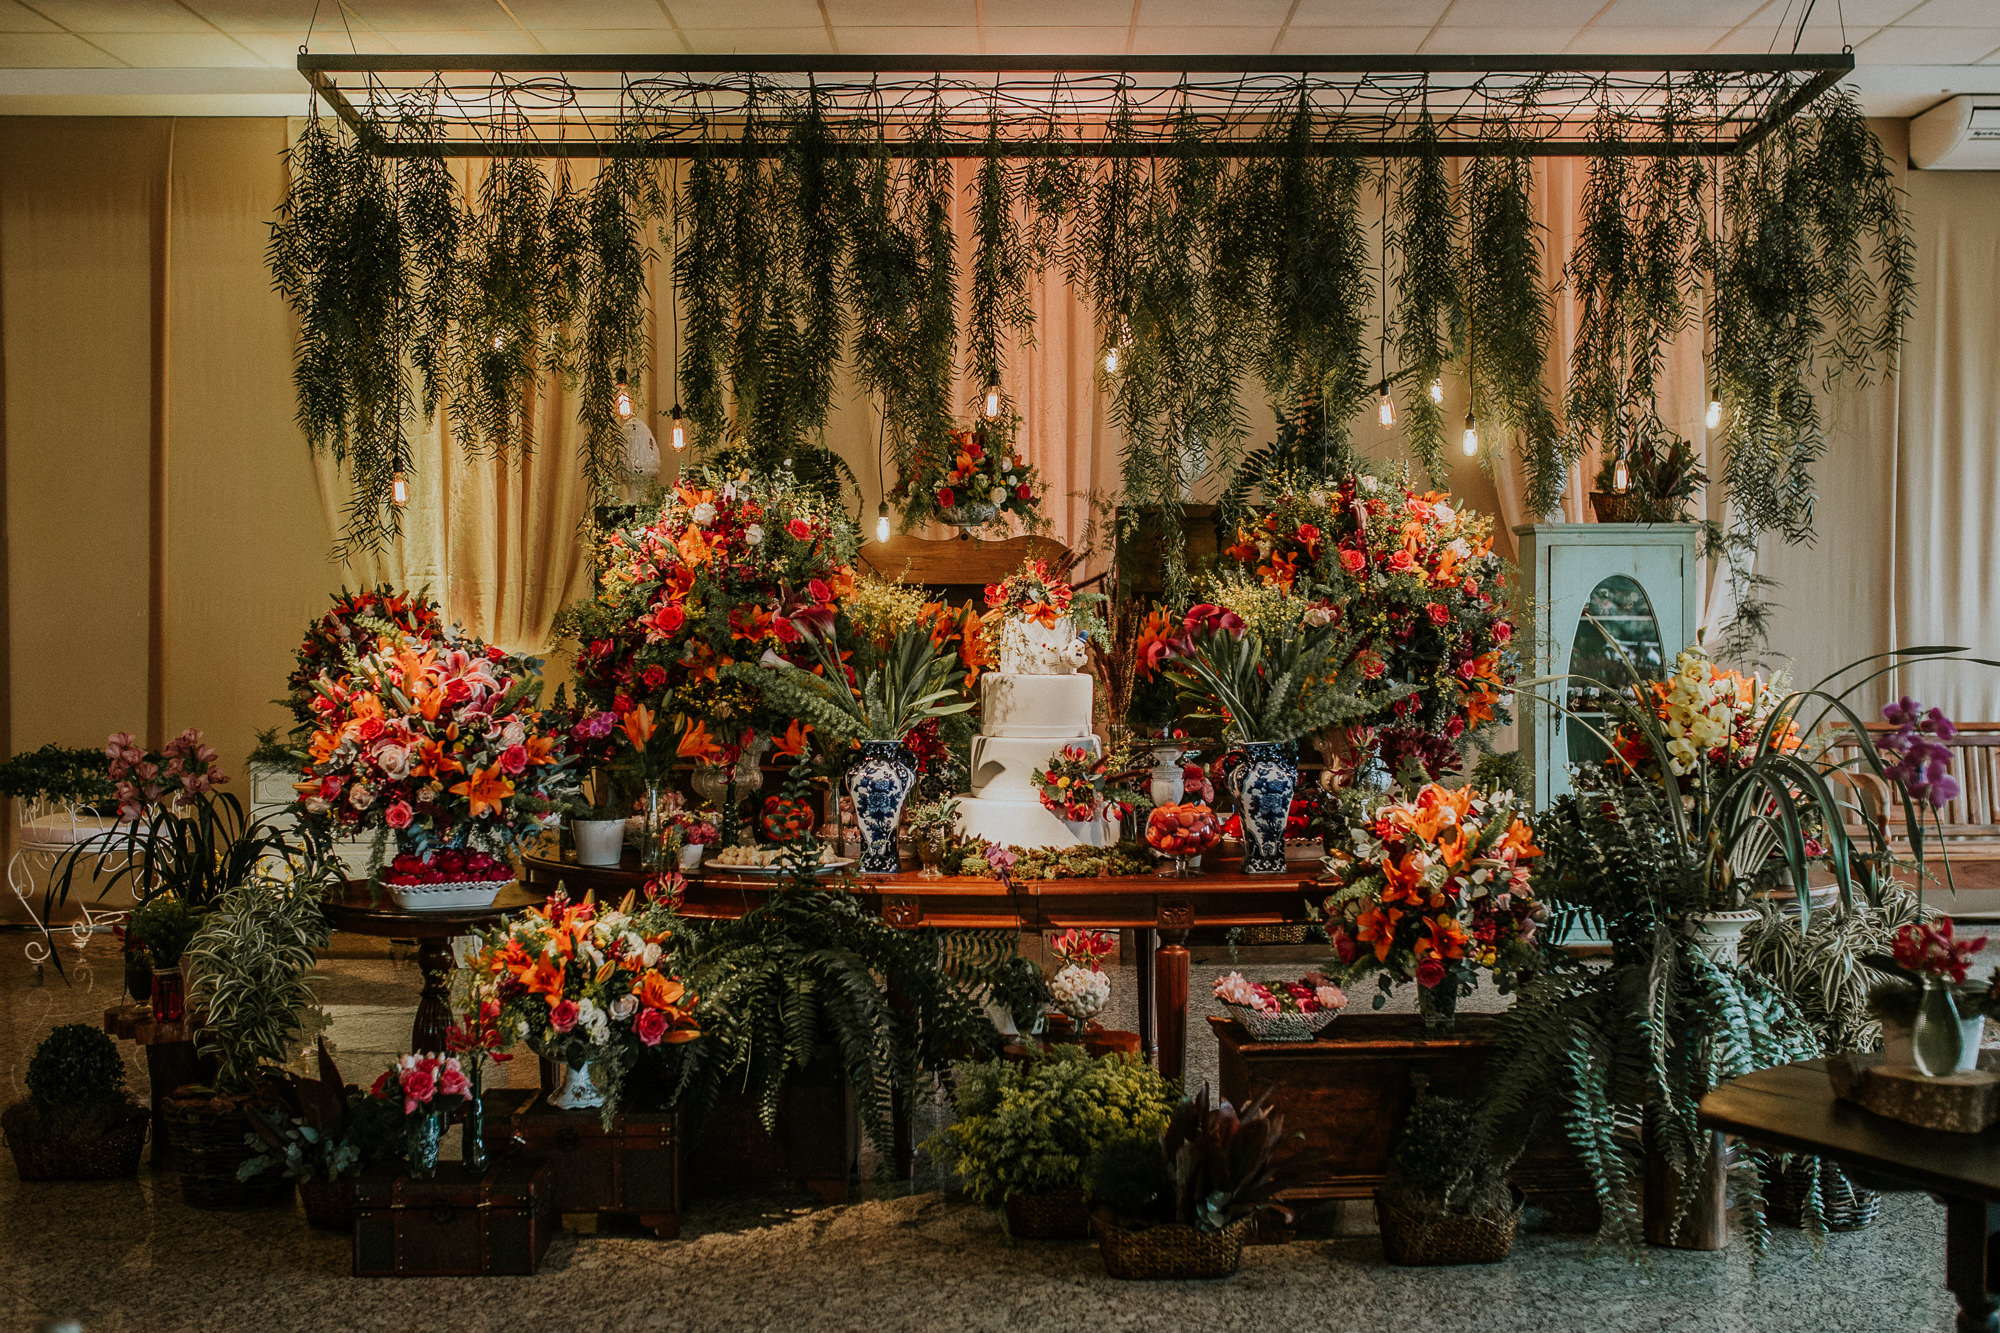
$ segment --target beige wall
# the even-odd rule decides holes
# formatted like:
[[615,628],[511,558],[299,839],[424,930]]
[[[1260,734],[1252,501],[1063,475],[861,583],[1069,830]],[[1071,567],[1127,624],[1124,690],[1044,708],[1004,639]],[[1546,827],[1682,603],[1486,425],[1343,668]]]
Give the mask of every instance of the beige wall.
[[[556,444],[517,474],[451,460],[436,428],[411,509],[412,541],[357,570],[332,564],[327,469],[313,466],[291,421],[290,322],[262,264],[267,222],[283,190],[287,122],[279,120],[0,119],[0,371],[4,371],[5,651],[0,749],[11,754],[49,741],[92,745],[117,728],[164,737],[199,725],[237,770],[257,728],[280,722],[279,694],[297,634],[334,588],[379,574],[450,588],[452,604],[513,647],[581,586],[581,564],[561,541],[582,505],[571,462]],[[2000,174],[1910,175],[1925,285],[1902,380],[1888,389],[1829,402],[1834,456],[1822,473],[1821,539],[1811,551],[1771,551],[1769,566],[1784,582],[1777,646],[1808,671],[1888,643],[1954,635],[1998,655],[1991,517],[2000,451],[2000,329],[1993,292],[2000,265]],[[1059,530],[1073,537],[1083,523],[1082,491],[1115,485],[1117,450],[1089,372],[1094,337],[1086,311],[1052,278],[1045,284],[1038,346],[1013,358],[1008,383],[1028,405],[1026,448],[1053,476]],[[844,389],[826,436],[862,477],[870,517],[876,500],[874,419],[866,401]],[[1496,512],[1507,490],[1455,458],[1454,485],[1475,505]],[[2000,689],[1959,692],[1963,710],[2000,719]],[[672,402],[672,382],[656,368],[646,382],[653,409]],[[542,417],[551,440],[563,433],[570,404],[552,399]],[[1251,441],[1269,439],[1268,410],[1251,405]],[[1366,420],[1357,429],[1369,450],[1393,449]],[[665,344],[669,318],[660,292],[655,335]]]

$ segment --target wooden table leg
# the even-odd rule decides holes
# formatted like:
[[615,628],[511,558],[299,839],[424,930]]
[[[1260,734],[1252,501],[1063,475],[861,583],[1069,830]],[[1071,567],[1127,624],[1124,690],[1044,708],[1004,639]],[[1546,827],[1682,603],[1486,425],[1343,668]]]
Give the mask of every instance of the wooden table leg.
[[1186,1064],[1187,1014],[1190,968],[1190,955],[1185,945],[1189,929],[1161,927],[1158,932],[1160,943],[1156,958],[1156,972],[1153,980],[1158,1043],[1158,1068],[1165,1077],[1176,1080],[1182,1078]]
[[1154,980],[1155,976],[1153,949],[1155,945],[1152,929],[1139,927],[1135,932],[1136,956],[1138,1023],[1142,1056],[1149,1061],[1157,1061],[1158,1048],[1154,1006],[1155,1002]]
[[1994,1233],[2000,1226],[2000,1208],[1971,1198],[1945,1197],[1947,1216],[1946,1283],[1960,1304],[1956,1327],[1959,1333],[2000,1333],[2000,1304],[1991,1287],[1990,1271]]
[[446,1031],[451,1025],[448,978],[454,964],[450,937],[428,936],[417,941],[417,960],[423,982],[412,1030],[412,1052],[444,1052]]

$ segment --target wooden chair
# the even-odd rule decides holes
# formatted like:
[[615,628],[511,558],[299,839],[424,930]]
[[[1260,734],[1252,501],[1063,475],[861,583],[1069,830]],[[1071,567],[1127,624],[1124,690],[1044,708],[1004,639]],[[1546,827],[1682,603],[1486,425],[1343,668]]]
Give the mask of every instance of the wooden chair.
[[1001,541],[966,539],[931,540],[898,533],[887,542],[867,542],[858,553],[862,563],[882,577],[922,587],[954,606],[968,599],[983,607],[984,588],[1019,570],[1026,560],[1037,558],[1045,560],[1052,575],[1064,577],[1072,572],[1081,558],[1060,543],[1048,538],[1023,536]]
[[[1939,830],[1926,821],[1925,851],[1934,873],[1940,873],[1941,855],[1948,856],[1958,894],[1937,897],[1936,902],[1955,916],[2000,914],[2000,722],[1959,723],[1956,737],[1946,745],[1953,752],[1952,773],[1960,784],[1960,795],[1938,811],[1943,846],[1939,849]],[[1853,775],[1853,784],[1870,815],[1887,831],[1892,852],[1899,857],[1910,856],[1911,846],[1900,803],[1865,769]],[[1831,758],[1839,762],[1859,755],[1859,740],[1847,731],[1833,745]],[[1870,742],[1896,730],[1885,723],[1866,724]],[[1850,829],[1851,835],[1862,835],[1859,827]]]

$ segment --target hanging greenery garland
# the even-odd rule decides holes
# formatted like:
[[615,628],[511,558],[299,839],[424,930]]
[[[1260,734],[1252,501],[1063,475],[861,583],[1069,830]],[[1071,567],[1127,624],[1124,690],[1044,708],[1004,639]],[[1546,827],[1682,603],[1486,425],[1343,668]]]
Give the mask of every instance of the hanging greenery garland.
[[685,185],[676,194],[674,204],[679,241],[674,254],[675,278],[684,312],[679,373],[682,399],[699,450],[720,447],[727,418],[727,395],[731,319],[728,294],[733,283],[734,265],[730,246],[728,169],[720,159],[701,152],[689,164]]
[[1526,512],[1537,517],[1554,510],[1574,457],[1560,446],[1558,426],[1542,383],[1550,336],[1548,298],[1544,287],[1541,230],[1532,213],[1533,163],[1523,155],[1474,157],[1467,169],[1464,184],[1472,343],[1477,353],[1469,368],[1476,411],[1512,433],[1524,463]]
[[611,495],[623,475],[624,427],[617,410],[618,381],[622,374],[629,384],[639,379],[650,360],[646,329],[647,268],[654,255],[646,240],[648,223],[666,209],[653,168],[635,158],[621,157],[605,161],[589,190],[583,210],[585,245],[582,257],[580,327],[570,364],[580,396],[579,421],[583,428],[583,473],[593,495]]
[[1441,404],[1432,394],[1462,335],[1465,287],[1458,274],[1458,203],[1438,142],[1436,125],[1426,106],[1411,135],[1419,151],[1404,161],[1396,197],[1397,230],[1394,243],[1401,263],[1397,279],[1396,340],[1403,375],[1406,434],[1415,457],[1435,482],[1446,476],[1444,415]]

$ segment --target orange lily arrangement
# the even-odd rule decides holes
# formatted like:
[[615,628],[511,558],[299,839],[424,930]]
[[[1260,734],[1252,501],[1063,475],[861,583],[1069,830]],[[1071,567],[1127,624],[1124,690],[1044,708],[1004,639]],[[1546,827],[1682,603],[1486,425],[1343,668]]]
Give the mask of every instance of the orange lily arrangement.
[[501,1047],[523,1043],[540,1054],[572,1064],[588,1062],[611,1107],[616,1105],[616,1087],[636,1061],[641,1048],[694,1041],[702,1032],[695,1015],[697,997],[672,970],[671,912],[656,903],[638,906],[630,893],[614,908],[603,908],[591,896],[573,903],[559,890],[543,904],[478,934],[464,965],[470,979],[466,1009],[492,1028]]
[[1348,849],[1329,856],[1326,864],[1341,884],[1320,906],[1345,981],[1374,972],[1383,991],[1414,979],[1427,1008],[1451,1012],[1459,996],[1474,988],[1480,970],[1492,971],[1504,991],[1534,964],[1533,942],[1547,911],[1532,891],[1532,863],[1541,853],[1513,795],[1427,784],[1411,795],[1394,794],[1376,802],[1350,824]]

